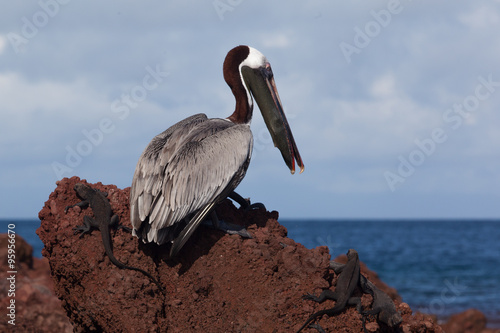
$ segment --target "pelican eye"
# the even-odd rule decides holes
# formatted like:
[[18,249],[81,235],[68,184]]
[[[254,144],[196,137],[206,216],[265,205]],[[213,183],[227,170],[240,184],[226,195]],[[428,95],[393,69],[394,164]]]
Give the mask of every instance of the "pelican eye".
[[269,79],[273,78],[273,73],[271,68],[268,62],[266,65],[266,66],[261,68],[261,71],[264,77],[267,77],[265,78]]

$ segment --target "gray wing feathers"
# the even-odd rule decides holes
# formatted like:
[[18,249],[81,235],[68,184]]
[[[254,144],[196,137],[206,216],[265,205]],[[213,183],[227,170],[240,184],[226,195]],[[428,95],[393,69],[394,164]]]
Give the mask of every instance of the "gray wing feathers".
[[161,153],[168,141],[170,146],[176,146],[176,140],[170,140],[172,135],[182,129],[186,129],[188,131],[200,123],[207,120],[206,114],[196,114],[177,123],[155,137],[146,148],[142,154],[137,164],[132,183],[130,197],[131,224],[136,230],[149,214],[153,203],[153,198],[157,198],[161,191],[163,182],[163,175],[166,164],[165,159]]
[[178,252],[184,245],[195,230],[213,208],[215,206],[215,202],[211,202],[200,209],[191,220],[188,225],[184,228],[177,238],[173,242],[170,252],[170,257],[175,256]]
[[[241,171],[243,165],[247,165],[252,149],[252,136],[248,125],[237,125],[221,119],[212,119],[206,122],[206,117],[200,120],[194,116],[195,123],[185,120],[183,125],[178,126],[168,133],[172,128],[164,132],[166,138],[163,142],[163,147],[152,153],[155,138],[144,152],[138,164],[131,191],[131,215],[132,225],[137,229],[149,216],[150,229],[147,236],[148,242],[153,241],[160,243],[163,237],[158,235],[158,230],[170,226],[217,199],[236,174]],[[236,187],[244,175],[246,168],[233,187]]]

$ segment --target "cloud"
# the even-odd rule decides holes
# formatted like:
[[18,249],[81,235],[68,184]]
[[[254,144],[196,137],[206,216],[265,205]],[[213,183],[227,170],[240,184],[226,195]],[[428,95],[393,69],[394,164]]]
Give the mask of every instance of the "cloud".
[[395,86],[396,82],[395,83],[396,79],[393,74],[387,73],[374,81],[370,89],[371,94],[375,99],[383,97],[387,97],[394,96],[396,88]]
[[485,5],[481,5],[470,12],[465,13],[458,16],[458,20],[464,24],[465,24],[471,29],[491,29],[496,26],[500,26],[500,16],[497,10],[492,6]]
[[6,37],[5,37],[1,35],[0,36],[0,57],[3,54],[7,45],[7,41]]
[[[38,197],[43,199],[55,180],[51,162],[65,162],[68,146],[74,148],[87,137],[82,132],[98,128],[102,119],[111,118],[115,127],[72,172],[90,179],[128,186],[139,155],[152,137],[186,116],[201,112],[213,117],[226,117],[234,110],[234,99],[222,76],[222,63],[227,50],[239,44],[249,44],[264,53],[272,64],[277,86],[306,167],[304,174],[290,177],[279,153],[273,146],[259,112],[255,110],[252,126],[255,142],[255,151],[248,175],[242,184],[245,194],[265,198],[270,204],[283,209],[282,216],[301,214],[294,193],[307,193],[311,206],[316,202],[323,215],[336,215],[327,208],[331,198],[349,194],[345,207],[358,207],[357,197],[381,196],[380,202],[392,202],[383,175],[384,171],[397,169],[399,155],[406,156],[415,149],[415,140],[428,138],[433,129],[444,126],[450,138],[397,190],[424,200],[440,200],[440,195],[450,189],[467,195],[469,189],[490,191],[492,184],[500,186],[493,157],[499,148],[498,131],[500,90],[494,93],[455,131],[450,131],[443,119],[443,112],[474,92],[478,77],[491,75],[500,82],[497,63],[500,53],[498,30],[500,11],[488,2],[442,2],[430,13],[427,5],[416,2],[402,2],[404,9],[347,63],[339,47],[340,42],[353,42],[356,26],[362,28],[375,18],[371,13],[387,8],[388,2],[383,0],[367,4],[316,2],[266,3],[264,12],[260,2],[232,2],[232,10],[224,12],[222,21],[212,2],[154,3],[123,2],[119,5],[103,3],[90,6],[73,1],[59,8],[59,12],[29,41],[24,52],[16,54],[6,36],[10,32],[20,33],[24,17],[30,19],[42,8],[35,4],[29,7],[12,2],[0,15],[0,95],[1,159],[11,161],[0,169],[5,185],[13,189],[20,170],[40,170],[40,177],[49,183],[45,189],[37,185]],[[112,108],[113,103],[141,86],[148,67],[158,66],[170,74],[122,119]],[[400,216],[426,213],[401,209]],[[12,208],[7,215],[21,214],[27,210]],[[29,190],[33,179],[21,185]],[[349,213],[355,217],[361,208],[355,208]],[[389,210],[380,207],[380,216]],[[28,213],[34,217],[37,206]],[[437,193],[430,197],[429,188]]]
[[267,49],[274,48],[288,48],[291,44],[289,35],[281,33],[277,33],[271,34],[267,33],[262,36],[263,44],[262,42],[263,47]]

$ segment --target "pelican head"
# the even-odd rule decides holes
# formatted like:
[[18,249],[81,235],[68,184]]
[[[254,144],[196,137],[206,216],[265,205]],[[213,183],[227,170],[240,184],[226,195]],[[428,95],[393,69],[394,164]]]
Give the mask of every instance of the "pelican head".
[[[304,166],[287,120],[282,105],[276,86],[272,69],[270,64],[262,53],[254,48],[247,46],[238,46],[231,50],[226,57],[224,64],[224,78],[233,91],[237,101],[236,110],[228,119],[234,122],[242,122],[249,123],[251,119],[253,107],[252,95],[256,101],[273,140],[274,145],[279,149],[285,162],[292,174],[295,172],[295,160],[303,173]],[[238,97],[238,93],[242,94],[241,85],[247,95]]]

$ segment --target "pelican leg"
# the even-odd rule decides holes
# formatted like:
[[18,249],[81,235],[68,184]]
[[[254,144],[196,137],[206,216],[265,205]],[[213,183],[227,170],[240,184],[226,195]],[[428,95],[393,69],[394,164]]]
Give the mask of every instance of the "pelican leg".
[[216,214],[215,210],[210,213],[210,221],[206,220],[203,223],[206,225],[211,226],[216,229],[220,230],[228,234],[234,235],[235,234],[239,235],[244,238],[252,238],[249,232],[242,226],[237,225],[229,223],[219,219]]
[[258,203],[250,204],[250,200],[244,198],[240,195],[234,191],[233,191],[227,196],[239,204],[243,208],[248,211],[248,210],[255,209],[262,209],[266,210],[266,206],[262,203]]
[[219,220],[217,215],[214,209],[210,214],[211,222],[213,227],[217,229],[220,229],[220,220]]

